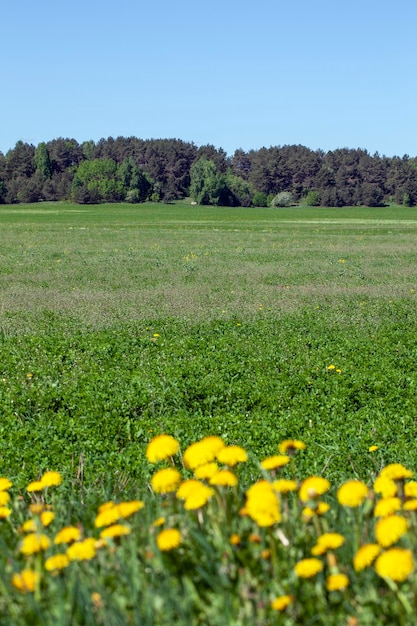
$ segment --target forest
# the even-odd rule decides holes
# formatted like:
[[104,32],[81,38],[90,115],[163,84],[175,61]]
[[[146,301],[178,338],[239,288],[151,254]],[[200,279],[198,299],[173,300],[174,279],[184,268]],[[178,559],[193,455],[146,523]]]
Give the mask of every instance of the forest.
[[391,203],[412,206],[417,205],[417,157],[404,156],[385,157],[377,153],[370,155],[366,149],[339,148],[331,151],[313,150],[301,145],[285,145],[246,151],[238,148],[231,157],[223,149],[208,145],[200,146],[178,139],[141,139],[134,137],[111,137],[95,142],[91,140],[80,143],[74,139],[59,138],[33,145],[19,140],[6,154],[0,153],[0,203],[7,204],[70,200],[81,204],[108,202],[167,202],[188,197],[198,204],[226,206],[288,206],[297,205],[338,207],[345,206],[380,206]]

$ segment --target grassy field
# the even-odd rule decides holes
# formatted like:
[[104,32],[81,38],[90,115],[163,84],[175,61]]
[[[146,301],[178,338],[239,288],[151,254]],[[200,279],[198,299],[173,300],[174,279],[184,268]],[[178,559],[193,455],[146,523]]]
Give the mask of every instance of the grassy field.
[[[188,203],[84,206],[48,203],[37,205],[0,206],[0,414],[0,475],[10,478],[21,495],[27,484],[51,469],[63,474],[61,520],[89,527],[98,502],[113,498],[144,498],[153,469],[144,453],[154,435],[170,432],[185,447],[205,435],[220,435],[225,443],[242,445],[250,457],[240,473],[242,483],[249,484],[260,477],[259,459],[276,453],[279,441],[297,438],[308,444],[292,470],[299,481],[314,473],[326,477],[335,488],[350,477],[370,482],[385,464],[396,462],[416,468],[417,405],[416,400],[417,368],[417,209],[405,207],[324,209],[232,209],[192,206]],[[166,620],[150,609],[139,623],[230,624],[204,614],[199,622],[193,608],[180,617],[177,606]],[[69,621],[45,612],[39,624],[125,624],[122,607],[108,621],[92,614]],[[7,624],[37,623],[36,610],[7,605]],[[157,566],[148,601],[155,601],[161,580]],[[271,624],[267,616],[255,622],[251,613],[236,624]],[[317,623],[295,613],[285,624]]]

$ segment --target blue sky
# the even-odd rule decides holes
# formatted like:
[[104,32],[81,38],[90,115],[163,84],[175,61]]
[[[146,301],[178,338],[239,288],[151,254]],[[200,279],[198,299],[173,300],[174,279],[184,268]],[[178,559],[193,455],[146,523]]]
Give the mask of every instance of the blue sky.
[[20,139],[34,144],[60,137],[97,141],[103,137],[178,138],[201,145],[210,143],[232,154],[236,148],[248,149],[274,145],[301,144],[313,149],[362,148],[388,156],[417,155],[417,0],[249,0],[209,0],[169,0],[70,0],[15,0],[3,3],[1,14],[1,47],[0,149],[4,154]]

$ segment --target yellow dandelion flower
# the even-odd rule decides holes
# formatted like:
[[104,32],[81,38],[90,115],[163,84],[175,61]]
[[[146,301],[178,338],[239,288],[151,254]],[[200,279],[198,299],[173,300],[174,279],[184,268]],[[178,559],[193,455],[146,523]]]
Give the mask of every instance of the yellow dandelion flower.
[[56,514],[52,511],[42,511],[40,515],[40,519],[42,526],[46,527],[49,526],[54,519]]
[[347,588],[349,584],[349,579],[346,575],[342,573],[334,574],[328,576],[326,582],[326,586],[328,591],[341,591]]
[[62,478],[61,474],[55,471],[48,471],[43,474],[43,475],[40,480],[44,488],[61,485],[60,484],[62,483]]
[[209,484],[214,486],[235,487],[238,483],[238,479],[236,475],[230,470],[225,469],[221,470],[216,474],[209,480]]
[[374,561],[380,552],[381,548],[378,544],[373,543],[362,546],[356,553],[353,560],[354,569],[358,572],[370,566]]
[[404,493],[407,498],[417,498],[417,481],[410,481],[404,485]]
[[7,478],[3,477],[0,477],[0,491],[5,491],[12,487],[13,483]]
[[380,475],[382,477],[387,478],[391,480],[403,480],[407,478],[411,478],[413,476],[413,472],[405,467],[399,463],[394,463],[386,466],[381,470]]
[[10,508],[4,506],[0,506],[0,519],[4,519],[8,518],[11,514],[12,512]]
[[165,523],[166,519],[165,517],[161,516],[162,517],[158,517],[152,524],[153,527],[159,527],[163,525]]
[[57,572],[65,568],[69,565],[70,561],[66,554],[57,554],[52,556],[45,560],[45,570],[53,572]]
[[204,483],[196,479],[187,479],[181,483],[176,493],[176,497],[179,499],[184,500],[195,490],[200,488]]
[[310,552],[315,556],[321,555],[329,550],[333,550],[338,548],[342,546],[345,542],[344,536],[338,533],[332,532],[327,532],[318,537],[316,544]]
[[20,548],[20,552],[28,556],[47,549],[50,545],[50,540],[45,534],[30,533],[23,538]]
[[106,502],[101,504],[98,508],[98,513],[102,513],[103,512],[111,509],[115,507],[116,506],[114,502],[112,501],[108,501]]
[[287,479],[278,479],[272,482],[272,486],[273,490],[279,493],[288,493],[297,490],[297,483],[295,480]]
[[70,543],[74,541],[78,541],[81,536],[81,532],[79,528],[74,526],[68,526],[62,528],[56,535],[54,539],[54,545]]
[[288,606],[293,601],[293,597],[289,595],[283,595],[274,599],[271,603],[271,607],[272,609],[277,611],[281,611],[285,610]]
[[408,527],[408,523],[406,519],[398,515],[390,515],[390,516],[379,519],[375,527],[375,534],[378,544],[384,547],[388,547],[397,542],[407,531]]
[[395,548],[391,548],[378,557],[375,563],[375,570],[379,576],[390,579],[396,582],[402,582],[406,580],[414,570],[414,564],[412,551],[407,549]]
[[378,476],[374,482],[373,489],[375,493],[380,494],[383,498],[390,497],[394,497],[397,493],[397,486],[393,480],[384,476]]
[[117,505],[113,505],[113,506],[106,509],[98,513],[95,519],[95,525],[97,529],[103,526],[107,526],[113,524],[119,520],[121,516]]
[[326,514],[330,509],[330,504],[320,501],[318,501],[315,508],[309,507],[305,507],[302,511],[302,515],[305,521],[308,521],[314,517],[315,515],[320,516]]
[[239,463],[246,462],[248,458],[247,452],[239,446],[235,445],[230,445],[222,448],[217,452],[216,456],[218,461],[223,464],[233,467]]
[[327,367],[328,370],[332,370],[336,368],[337,367],[333,364],[332,364],[328,366]]
[[0,491],[0,506],[5,506],[10,500],[10,494],[6,491]]
[[179,444],[177,440],[170,435],[162,434],[154,437],[148,445],[146,451],[146,457],[150,463],[156,463],[159,461],[165,460],[175,455],[179,450]]
[[194,476],[198,479],[203,480],[209,480],[215,474],[219,471],[219,466],[214,460],[213,462],[207,463],[196,468],[194,472]]
[[293,453],[298,450],[302,450],[306,448],[306,444],[299,440],[283,440],[278,446],[279,451],[281,455],[289,454]]
[[38,481],[34,481],[30,483],[29,484],[26,488],[26,491],[29,492],[33,492],[42,491],[45,487],[45,486],[39,479]]
[[35,572],[34,570],[28,569],[24,569],[19,573],[15,573],[12,578],[12,585],[22,593],[33,592],[40,579],[39,573]]
[[169,551],[176,548],[180,545],[181,541],[181,533],[177,529],[171,528],[162,531],[158,534],[156,540],[158,548],[162,551]]
[[181,481],[181,475],[179,471],[174,468],[166,468],[160,470],[153,475],[151,479],[151,486],[155,493],[165,494],[170,493],[176,490],[178,486]]
[[270,470],[277,469],[284,466],[290,462],[290,457],[286,455],[275,455],[270,457],[265,458],[261,463],[261,467],[265,470]]
[[25,521],[22,525],[20,529],[21,532],[36,532],[37,528],[37,525],[35,520],[34,519],[30,519]]
[[90,560],[95,557],[96,553],[96,540],[93,538],[88,538],[81,541],[75,542],[68,548],[66,553],[70,561],[75,561]]
[[256,483],[249,488],[246,493],[247,498],[246,507],[246,512],[259,526],[264,527],[270,526],[281,521],[281,514],[278,495],[273,489],[271,484],[268,481],[262,480]]
[[337,498],[339,503],[343,506],[352,507],[352,508],[361,506],[368,495],[369,489],[363,482],[355,480],[349,480],[340,487],[337,492]]
[[378,450],[378,446],[376,445],[371,445],[368,450],[370,452],[376,452],[374,451]]
[[305,502],[310,499],[314,499],[323,494],[327,492],[330,488],[330,482],[326,479],[322,477],[316,476],[311,476],[303,481],[300,488],[299,492],[299,496],[302,502]]
[[143,501],[139,500],[130,501],[122,502],[117,505],[118,512],[121,518],[125,519],[129,517],[140,510],[144,507]]
[[229,539],[229,543],[232,545],[238,545],[241,543],[241,539],[239,535],[237,534],[232,534]]
[[300,578],[310,578],[316,575],[323,570],[323,562],[316,558],[307,558],[300,561],[296,564],[294,568],[296,575]]
[[404,503],[403,508],[404,511],[416,511],[417,509],[417,499],[411,499],[413,500],[409,500]]
[[201,486],[194,489],[185,499],[184,504],[184,508],[187,510],[195,510],[203,507],[214,494],[215,493],[213,489],[201,483]]
[[39,515],[44,509],[45,511],[45,505],[42,503],[33,503],[29,505],[29,509],[32,514],[35,515]]
[[387,498],[383,498],[378,501],[375,506],[374,511],[374,517],[386,517],[395,513],[401,510],[401,502],[400,498],[396,497],[389,497]]
[[109,538],[114,538],[123,536],[127,535],[131,533],[131,529],[123,524],[115,524],[105,528],[105,529],[100,532],[100,537],[104,539]]
[[184,452],[183,459],[185,466],[190,469],[194,470],[199,466],[214,461],[218,452],[226,445],[220,437],[210,436],[202,439],[190,445]]

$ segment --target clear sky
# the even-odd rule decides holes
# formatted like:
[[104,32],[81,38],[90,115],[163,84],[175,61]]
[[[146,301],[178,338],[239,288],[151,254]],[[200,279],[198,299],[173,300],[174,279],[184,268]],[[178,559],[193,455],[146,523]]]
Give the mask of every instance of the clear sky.
[[230,156],[238,148],[248,149],[298,143],[314,149],[361,148],[389,156],[417,156],[417,0],[157,0],[3,0],[0,16],[1,40],[0,150],[5,154],[19,139],[34,144],[60,137],[98,141],[101,137],[178,138],[201,145],[209,143],[225,149]]

